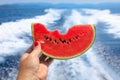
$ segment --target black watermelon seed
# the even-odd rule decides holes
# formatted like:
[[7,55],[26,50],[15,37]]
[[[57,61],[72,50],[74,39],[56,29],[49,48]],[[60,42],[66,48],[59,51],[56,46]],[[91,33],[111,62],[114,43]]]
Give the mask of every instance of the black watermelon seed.
[[58,44],[57,40],[53,40],[55,41],[53,42]]
[[49,38],[49,37],[45,35],[44,37],[47,41]]
[[49,38],[50,41],[52,41],[52,38]]
[[70,37],[69,42],[72,42],[72,39]]
[[54,41],[52,38],[45,35],[44,37],[45,39],[53,42],[54,43],[58,44],[59,42],[59,41],[63,43],[64,45],[64,43],[69,44],[73,41],[71,40],[74,40],[79,39],[79,35],[77,35],[74,37],[70,38],[67,40],[61,38],[60,37],[58,42],[55,38]]
[[67,41],[60,38],[59,40],[63,43],[67,43],[65,42]]
[[69,42],[66,43],[69,44]]
[[79,38],[78,34],[77,36],[75,36],[76,39],[80,39]]

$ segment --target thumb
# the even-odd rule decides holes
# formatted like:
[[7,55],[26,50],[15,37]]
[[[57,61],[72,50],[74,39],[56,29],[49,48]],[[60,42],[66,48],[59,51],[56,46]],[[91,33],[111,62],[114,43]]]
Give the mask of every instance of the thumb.
[[39,56],[41,53],[41,45],[39,41],[35,41],[34,44],[34,48],[32,52],[31,51],[31,55],[38,57],[39,57]]

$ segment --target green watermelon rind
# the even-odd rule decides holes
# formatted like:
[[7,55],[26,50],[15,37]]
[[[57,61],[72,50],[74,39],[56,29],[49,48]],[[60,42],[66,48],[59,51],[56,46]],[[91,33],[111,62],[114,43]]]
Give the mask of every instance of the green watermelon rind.
[[[93,44],[95,40],[96,36],[96,29],[95,24],[91,24],[94,32],[94,38],[91,43],[88,47],[89,48],[87,48],[83,51],[82,51],[80,55],[79,53],[76,55],[62,58],[61,57],[57,57],[50,55],[49,55],[41,49],[42,51],[41,52],[45,55],[51,58],[61,60],[65,60],[74,58],[80,56],[86,52]],[[32,23],[31,27],[32,37],[33,41],[35,41],[34,38],[34,34],[33,36],[34,31],[33,27],[34,23]]]
[[31,30],[32,36],[32,40],[35,41],[34,38],[33,31],[33,27],[34,23],[32,23],[31,26]]

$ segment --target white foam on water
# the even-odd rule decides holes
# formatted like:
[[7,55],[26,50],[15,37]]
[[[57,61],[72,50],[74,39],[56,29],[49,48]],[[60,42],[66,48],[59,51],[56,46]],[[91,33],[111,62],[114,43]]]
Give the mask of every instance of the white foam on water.
[[[87,56],[88,62],[89,63],[84,62],[86,61],[81,58],[82,57],[73,59],[66,61],[54,61],[53,65],[50,68],[50,74],[48,78],[48,80],[56,79],[58,80],[62,79],[63,80],[115,80],[120,78],[118,77],[114,71],[110,69],[110,67],[105,64],[102,64],[105,62],[102,62],[100,58],[96,55],[97,51],[96,53],[92,47],[91,50],[87,51],[84,55],[81,56]],[[119,22],[118,23],[119,19],[120,16],[115,14],[111,14],[109,10],[104,10],[88,9],[83,9],[87,14],[91,14],[89,15],[82,15],[82,13],[78,10],[73,9],[71,15],[67,17],[63,26],[64,29],[68,30],[69,28],[70,27],[75,24],[98,24],[98,22],[104,22],[108,25],[106,26],[105,27],[105,31],[109,34],[113,34],[114,36],[114,38],[120,38],[119,34],[117,33],[120,31],[120,27],[118,26]],[[99,51],[101,49],[100,47]],[[105,52],[100,52],[103,53]],[[87,65],[90,64],[89,66]]]
[[[61,14],[62,14],[63,10],[50,9],[46,9],[46,13],[45,15],[37,16],[33,18],[29,19],[24,19],[18,20],[14,22],[10,22],[2,23],[0,26],[0,62],[1,64],[5,62],[6,56],[14,55],[23,54],[23,53],[26,49],[26,48],[32,44],[32,40],[31,42],[26,42],[27,39],[30,39],[30,36],[32,39],[31,32],[31,24],[34,23],[41,23],[46,25],[50,24],[54,24],[55,21],[59,19]],[[0,80],[16,80],[17,73],[18,71],[16,67],[10,68],[0,67],[1,70],[4,70],[2,71],[1,72]],[[6,75],[6,71],[8,74],[8,76],[3,76],[1,75]],[[19,63],[17,62],[15,61],[15,63]],[[1,68],[6,68],[4,69]]]
[[[54,63],[50,66],[48,80],[56,79],[57,80],[62,80],[60,79],[65,80],[112,80],[119,79],[114,75],[113,77],[112,73],[110,74],[107,68],[102,65],[100,60],[99,59],[95,54],[95,53],[91,48],[90,50],[85,53],[85,54],[81,56],[70,60],[60,61],[58,60],[54,61]],[[84,57],[85,56],[88,61],[87,63],[82,57]]]
[[87,19],[89,23],[90,20],[88,19],[94,20],[94,24],[97,24],[99,22],[106,22],[104,23],[108,25],[104,26],[108,29],[105,29],[106,32],[110,34],[113,34],[114,36],[114,38],[120,38],[120,25],[119,27],[120,20],[119,22],[120,18],[120,14],[113,14],[109,11],[111,10],[100,10],[92,9],[94,10],[87,9],[83,11],[87,11],[85,12],[92,15]]
[[[0,74],[0,80],[16,80],[18,72],[19,71],[15,68],[4,68],[3,66],[4,73],[3,71],[1,76]],[[8,72],[8,75],[6,75],[5,76],[6,72]],[[4,74],[4,75],[3,75],[3,74]]]
[[81,11],[80,13],[79,10],[77,10],[73,9],[71,15],[68,17],[67,18],[64,25],[63,24],[63,28],[68,29],[70,29],[68,28],[74,25],[74,24],[78,25],[76,24],[96,24],[97,23],[96,20],[97,22],[96,17],[92,18],[91,16],[82,15]]
[[[54,21],[59,19],[62,12],[62,10],[56,10],[48,9],[47,8],[46,13],[45,15],[37,16],[33,18],[29,19],[23,19],[15,22],[11,22],[3,23],[0,25],[0,50],[1,48],[0,52],[0,56],[16,55],[17,54],[12,54],[15,52],[25,48],[29,46],[27,45],[31,45],[29,43],[25,42],[25,39],[29,37],[27,36],[31,37],[31,24],[34,23],[41,23],[46,25],[50,23],[53,23],[54,25]],[[21,37],[23,38],[19,38],[19,36]]]
[[83,10],[86,14],[90,14],[88,15],[82,15],[81,11],[75,10],[73,8],[72,13],[68,18],[63,26],[64,27],[68,26],[67,27],[71,26],[75,24],[95,24],[95,25],[99,23],[97,22],[104,22],[106,24],[105,28],[107,28],[103,30],[106,30],[104,31],[110,34],[113,34],[114,36],[114,38],[120,38],[120,26],[119,25],[120,21],[119,23],[120,18],[120,14],[113,14],[109,11],[111,10],[104,10],[90,9],[83,9],[82,12]]

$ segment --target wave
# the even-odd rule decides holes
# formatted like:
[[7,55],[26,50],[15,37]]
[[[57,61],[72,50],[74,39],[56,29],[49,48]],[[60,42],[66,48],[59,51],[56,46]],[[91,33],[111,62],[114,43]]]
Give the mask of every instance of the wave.
[[[75,59],[69,60],[69,61],[62,61],[60,62],[60,61],[58,61],[51,67],[52,68],[50,72],[50,74],[48,80],[56,79],[56,78],[59,79],[62,78],[63,80],[80,80],[81,79],[81,80],[115,80],[118,79],[118,76],[115,75],[114,71],[111,71],[107,65],[107,67],[105,67],[106,66],[104,62],[100,61],[100,57],[97,56],[97,55],[94,55],[97,54],[99,52],[95,51],[93,47],[91,48],[92,50],[87,51],[87,53],[84,54],[84,55],[82,55],[81,57]],[[89,24],[90,22],[91,24],[98,24],[98,22],[105,22],[105,23],[111,23],[110,22],[104,19],[104,20],[101,21],[101,17],[104,14],[108,15],[109,18],[109,15],[113,17],[113,15],[112,14],[111,15],[109,10],[104,10],[102,11],[102,10],[95,10],[93,9],[92,11],[91,9],[76,10],[74,9],[71,11],[71,14],[69,16],[68,15],[63,25],[63,29],[68,30],[70,26],[74,25],[74,24]],[[108,31],[109,34],[109,30],[112,30],[113,28],[110,27],[107,29],[106,28],[103,28],[106,29],[106,31]],[[104,53],[104,50],[102,50],[101,46],[100,48],[97,47],[99,49],[99,51],[101,51],[101,53]],[[84,15],[82,14],[82,11],[84,11],[87,15]],[[114,33],[113,33],[115,36],[117,36],[115,30]],[[102,15],[100,16],[100,15],[98,16],[98,14],[97,13],[101,13]],[[81,58],[82,56],[85,57],[85,59]],[[115,20],[117,22],[118,20],[115,19]],[[111,24],[109,26],[113,26]],[[85,62],[87,58],[87,62]],[[115,27],[115,28],[118,28],[118,27]],[[107,25],[106,27],[108,27]],[[97,45],[99,45],[98,43]],[[95,47],[96,45],[94,45]],[[102,64],[103,62],[104,64]],[[54,74],[53,76],[52,74]],[[100,19],[99,16],[100,16]],[[108,73],[111,73],[111,74]],[[59,76],[56,76],[59,75]],[[103,57],[105,57],[103,56]],[[61,65],[63,65],[61,66]],[[64,69],[64,68],[66,68]],[[111,75],[111,74],[113,74]],[[104,17],[104,16],[103,16]],[[116,16],[115,17],[116,17]],[[108,19],[108,18],[107,18]],[[104,20],[105,20],[105,21]],[[114,23],[113,24],[114,24]],[[118,23],[117,23],[118,24]],[[111,33],[110,33],[111,34]],[[103,47],[103,46],[102,47]],[[112,59],[112,58],[111,58]],[[52,76],[52,77],[51,77]]]
[[[95,24],[96,25],[100,22],[104,22],[107,26],[106,25],[104,29],[105,31],[105,32],[109,34],[113,34],[114,36],[114,38],[120,38],[120,25],[119,27],[120,14],[112,14],[109,9],[108,11],[107,9],[105,10],[90,9],[83,9],[79,11],[80,10],[75,10],[73,9],[71,14],[70,17],[67,18],[65,23],[63,27],[67,27],[66,26],[68,27],[75,24]],[[87,15],[83,15],[83,13],[84,11],[84,14],[88,14]]]
[[92,50],[87,51],[85,54],[80,57],[73,59],[65,61],[54,61],[54,65],[53,63],[51,67],[50,65],[50,69],[48,79],[49,80],[55,79],[60,80],[62,78],[64,80],[113,80],[117,77],[115,76],[113,79],[113,75],[109,74],[109,73],[108,69],[104,67],[101,63],[99,59],[95,54],[94,50],[90,49]]
[[[60,24],[63,24],[61,30],[68,30],[69,27],[75,24],[87,24],[89,23],[94,24],[98,24],[99,22],[103,22],[108,25],[102,30],[106,31],[106,33],[115,35],[114,36],[114,38],[120,38],[120,26],[117,24],[119,24],[120,16],[115,14],[111,14],[110,11],[111,10],[107,10],[87,9],[74,9],[70,10],[64,9],[45,9],[46,13],[45,15],[37,16],[33,18],[29,19],[25,19],[19,20],[15,22],[10,22],[2,23],[0,26],[0,49],[0,62],[3,63],[5,62],[5,56],[22,54],[31,43],[32,45],[31,32],[31,23],[35,23],[39,22],[45,24],[50,30],[52,27],[48,25],[55,24],[57,24],[57,20],[59,22],[64,15],[64,19],[66,19]],[[116,74],[104,61],[103,63],[101,59],[98,55],[96,50],[94,50],[97,45],[97,40],[94,45],[86,53],[79,57],[73,59],[67,60],[61,60],[63,61],[58,60],[54,60],[53,64],[50,67],[49,71],[48,80],[54,80],[52,79],[59,80],[102,80],[115,80],[119,79],[118,74]],[[17,69],[15,68],[11,68],[13,69],[9,72],[8,70],[4,70],[8,72],[10,76],[5,78],[2,78],[2,75],[1,78],[3,80],[9,79],[11,80],[15,80],[15,76],[17,73]],[[105,54],[105,52],[99,46],[99,50],[100,52]],[[65,12],[70,12],[69,15]],[[4,72],[3,69],[2,72]],[[104,47],[106,46],[101,46]],[[15,75],[10,75],[13,74]],[[83,13],[84,11],[84,15]],[[15,73],[14,71],[15,69]]]
[[31,42],[32,44],[31,37],[32,39],[31,34],[31,24],[34,23],[42,23],[46,25],[49,24],[54,24],[54,21],[58,19],[59,19],[60,15],[62,12],[63,11],[59,11],[55,10],[56,12],[55,14],[54,10],[49,9],[50,10],[46,10],[46,14],[45,15],[37,16],[33,18],[29,19],[23,19],[15,22],[11,22],[3,23],[0,25],[0,45],[1,43],[0,47],[1,51],[0,49],[0,56],[16,55],[12,53],[15,53],[13,52],[20,51],[22,49],[26,48]]

